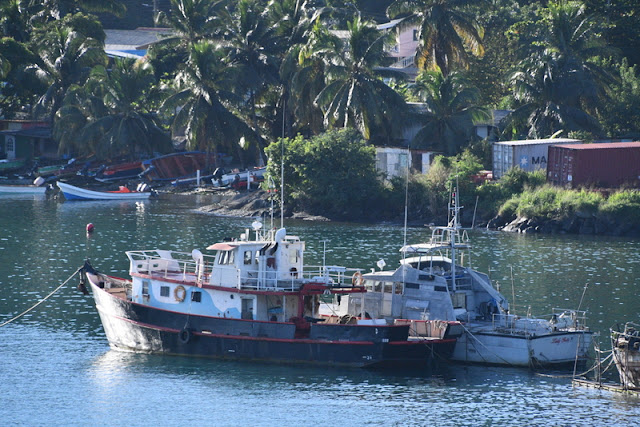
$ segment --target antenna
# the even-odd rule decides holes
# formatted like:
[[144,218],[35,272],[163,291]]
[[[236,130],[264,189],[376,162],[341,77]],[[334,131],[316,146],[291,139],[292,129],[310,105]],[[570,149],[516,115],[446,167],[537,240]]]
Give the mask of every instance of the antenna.
[[281,148],[281,181],[280,190],[281,190],[280,194],[281,204],[280,211],[281,221],[280,228],[284,227],[283,223],[284,217],[284,138],[282,138],[281,143],[282,147]]

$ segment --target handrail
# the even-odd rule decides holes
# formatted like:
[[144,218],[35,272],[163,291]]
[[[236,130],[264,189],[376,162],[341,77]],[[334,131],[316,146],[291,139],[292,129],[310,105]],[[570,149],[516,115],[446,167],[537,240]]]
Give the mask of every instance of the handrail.
[[130,273],[156,274],[164,278],[179,279],[185,281],[192,281],[200,285],[204,283],[211,283],[211,278],[218,274],[231,274],[231,282],[239,289],[274,290],[296,290],[306,283],[320,283],[336,287],[351,285],[351,276],[347,273],[361,270],[335,266],[304,266],[301,271],[289,272],[254,269],[244,271],[231,264],[215,267],[215,256],[203,255],[202,262],[194,260],[191,253],[172,251],[145,250],[141,251],[130,251],[126,253],[130,261]]

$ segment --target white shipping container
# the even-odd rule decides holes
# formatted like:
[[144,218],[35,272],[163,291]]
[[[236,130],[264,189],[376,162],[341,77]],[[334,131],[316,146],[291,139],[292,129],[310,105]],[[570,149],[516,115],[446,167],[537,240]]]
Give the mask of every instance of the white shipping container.
[[548,159],[548,147],[552,145],[563,144],[578,144],[583,143],[579,140],[562,138],[564,139],[543,139],[493,142],[493,175],[494,179],[499,179],[510,169],[517,166],[527,172],[532,172],[539,169],[546,170]]

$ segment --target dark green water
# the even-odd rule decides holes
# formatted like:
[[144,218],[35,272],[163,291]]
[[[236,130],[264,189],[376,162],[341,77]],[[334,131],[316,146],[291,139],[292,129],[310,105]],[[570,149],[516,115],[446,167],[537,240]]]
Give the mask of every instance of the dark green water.
[[[3,425],[280,425],[637,425],[640,415],[640,398],[571,386],[570,379],[539,376],[526,370],[442,364],[436,371],[389,373],[254,364],[118,353],[109,349],[91,299],[77,292],[75,279],[38,308],[0,330],[0,419]],[[30,198],[0,198],[0,324],[27,309],[65,281],[88,257],[100,270],[126,277],[128,266],[125,250],[162,248],[188,251],[202,249],[225,236],[235,237],[252,223],[251,219],[221,218],[195,213],[194,208],[211,202],[207,197],[174,196],[145,202],[59,202]],[[471,236],[474,247],[473,266],[482,271],[490,271],[506,296],[515,293],[516,314],[547,314],[555,307],[576,308],[588,283],[582,309],[587,309],[591,328],[602,333],[602,347],[608,349],[607,331],[615,322],[640,321],[640,241],[626,238],[563,236],[527,236],[475,230]],[[390,268],[397,264],[404,231],[398,226],[298,222],[284,221],[289,233],[298,235],[307,242],[306,264],[331,264],[370,268],[382,257]],[[430,234],[426,228],[412,228],[407,231],[407,242],[426,240]],[[89,221],[97,227],[95,233],[88,238],[84,228]]]

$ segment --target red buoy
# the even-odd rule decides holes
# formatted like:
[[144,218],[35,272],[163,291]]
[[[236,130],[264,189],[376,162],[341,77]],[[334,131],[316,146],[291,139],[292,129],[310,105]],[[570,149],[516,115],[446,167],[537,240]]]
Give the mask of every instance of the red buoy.
[[86,226],[86,229],[87,233],[92,233],[94,230],[94,225],[92,223],[88,223]]

